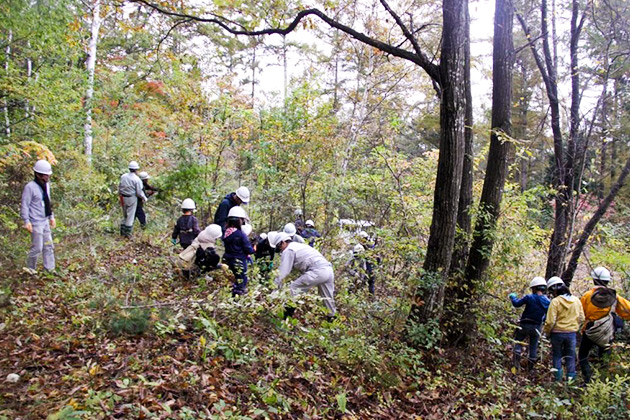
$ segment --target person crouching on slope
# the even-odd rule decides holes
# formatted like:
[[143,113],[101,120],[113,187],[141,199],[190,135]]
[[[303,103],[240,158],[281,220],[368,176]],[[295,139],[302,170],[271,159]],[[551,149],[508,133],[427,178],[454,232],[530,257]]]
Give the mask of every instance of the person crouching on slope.
[[175,225],[172,235],[172,242],[174,246],[177,242],[177,238],[179,237],[180,246],[184,249],[191,245],[193,241],[201,231],[198,224],[197,218],[193,215],[193,211],[196,209],[196,205],[192,199],[188,198],[182,202],[181,209],[183,213],[178,219]]
[[543,329],[544,334],[549,335],[552,347],[552,356],[555,380],[559,382],[563,379],[562,362],[564,358],[568,380],[573,380],[576,376],[576,342],[577,334],[584,320],[584,314],[581,302],[576,297],[572,296],[569,289],[559,277],[554,276],[548,280],[547,287],[553,296],[547,312],[546,319]]
[[[306,244],[293,242],[288,234],[284,232],[268,232],[268,239],[271,246],[281,253],[281,259],[278,276],[275,281],[277,286],[281,287],[284,279],[289,275],[294,268],[303,273],[289,285],[292,297],[306,292],[317,285],[320,296],[324,298],[324,303],[329,312],[327,318],[330,322],[334,319],[336,312],[334,297],[334,274],[332,266],[320,252]],[[287,307],[285,311],[285,318],[293,315],[295,308]]]
[[[254,250],[246,233],[242,229],[248,219],[246,212],[241,206],[233,206],[228,213],[227,223],[223,239],[225,250],[223,259],[235,276],[235,280],[232,289],[233,296],[246,294],[248,281],[247,275],[248,261],[248,256],[254,254]],[[250,228],[244,230],[251,232]]]
[[529,284],[532,293],[524,296],[518,300],[516,293],[511,293],[509,297],[513,306],[517,308],[525,305],[525,309],[522,314],[518,328],[515,332],[515,343],[513,353],[513,365],[516,370],[520,370],[521,364],[522,342],[528,339],[529,343],[528,370],[532,370],[537,360],[537,352],[542,324],[551,300],[544,295],[547,283],[543,277],[535,277]]

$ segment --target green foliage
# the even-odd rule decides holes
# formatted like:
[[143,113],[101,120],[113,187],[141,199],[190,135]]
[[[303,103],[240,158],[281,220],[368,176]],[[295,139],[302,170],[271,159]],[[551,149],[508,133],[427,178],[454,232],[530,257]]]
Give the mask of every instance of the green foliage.
[[141,335],[147,332],[150,327],[150,319],[151,315],[150,310],[143,308],[132,308],[130,309],[120,310],[120,312],[112,313],[106,324],[106,326],[109,332],[115,335],[127,334],[132,335]]

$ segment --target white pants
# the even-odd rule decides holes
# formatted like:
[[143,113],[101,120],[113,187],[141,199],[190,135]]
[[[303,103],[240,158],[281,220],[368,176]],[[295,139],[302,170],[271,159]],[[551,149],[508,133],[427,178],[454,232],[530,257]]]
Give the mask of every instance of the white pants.
[[128,227],[132,227],[134,223],[136,210],[137,206],[138,198],[136,195],[131,197],[123,197],[124,206],[123,207],[123,219],[122,224]]
[[51,271],[55,269],[54,246],[49,221],[44,222],[44,223],[32,225],[32,234],[31,232],[32,242],[31,247],[27,259],[27,268],[36,269],[38,257],[43,253],[43,265],[46,270]]
[[292,282],[289,285],[291,293],[294,296],[304,293],[311,289],[312,287],[317,286],[319,293],[324,299],[324,303],[329,312],[329,315],[335,315],[336,309],[334,299],[334,273],[331,265],[323,265],[309,270]]

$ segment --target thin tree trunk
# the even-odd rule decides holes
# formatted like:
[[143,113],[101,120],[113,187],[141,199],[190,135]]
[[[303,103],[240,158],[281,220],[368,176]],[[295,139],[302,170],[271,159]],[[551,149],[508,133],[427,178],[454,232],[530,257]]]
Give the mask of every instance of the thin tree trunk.
[[626,178],[630,172],[630,159],[628,159],[618,179],[606,197],[600,204],[598,208],[586,225],[573,251],[568,264],[567,269],[563,272],[561,277],[567,286],[571,283],[574,274],[577,268],[578,261],[589,238],[597,224],[604,215],[624,183]]
[[[9,114],[8,100],[7,102],[6,96],[3,100],[3,111],[5,123],[5,133],[8,139],[11,135],[11,124]],[[13,35],[11,30],[9,30],[8,35],[7,42],[7,46],[5,52],[6,53],[4,67],[5,67],[5,71],[7,78],[9,75],[9,63],[10,63],[9,59],[11,52],[11,47]]]
[[88,79],[88,85],[85,100],[86,121],[84,127],[84,151],[89,163],[91,163],[92,158],[93,138],[92,115],[94,88],[96,58],[99,32],[101,24],[101,18],[100,14],[101,0],[94,0],[92,7],[92,12],[91,35],[89,42],[87,63]]

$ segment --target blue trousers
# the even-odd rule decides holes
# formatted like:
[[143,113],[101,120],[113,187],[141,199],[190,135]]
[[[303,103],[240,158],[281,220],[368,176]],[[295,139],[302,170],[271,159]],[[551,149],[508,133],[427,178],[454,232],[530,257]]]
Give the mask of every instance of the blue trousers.
[[540,334],[540,325],[537,325],[525,323],[521,323],[519,328],[515,332],[515,339],[516,343],[514,347],[514,361],[515,365],[520,365],[520,359],[523,345],[520,342],[529,341],[529,353],[528,358],[530,362],[535,362],[537,359],[537,352]]
[[242,295],[247,293],[247,285],[248,281],[247,274],[247,259],[229,257],[224,259],[225,263],[229,266],[235,277],[235,281],[232,288],[232,295]]
[[[567,377],[576,377],[576,332],[568,332],[556,333],[552,332],[550,339],[552,347],[552,354],[553,366],[558,372],[562,372],[562,362],[564,361],[566,368]],[[561,381],[561,374],[556,373],[557,377]]]

